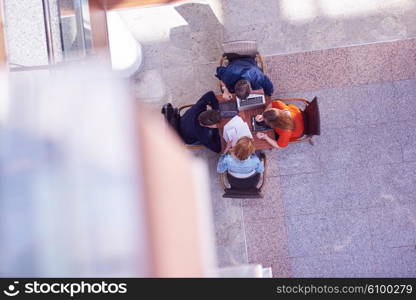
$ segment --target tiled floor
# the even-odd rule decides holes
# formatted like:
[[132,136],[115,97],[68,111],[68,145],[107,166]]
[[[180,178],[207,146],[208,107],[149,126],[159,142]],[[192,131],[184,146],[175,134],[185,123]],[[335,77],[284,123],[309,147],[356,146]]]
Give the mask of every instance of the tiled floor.
[[383,1],[267,0],[255,5],[249,0],[215,0],[120,11],[120,15],[144,48],[145,58],[143,69],[135,77],[138,98],[157,108],[169,101],[176,104],[191,103],[209,89],[217,90],[217,82],[213,76],[221,50],[221,43],[226,40],[257,39],[261,53],[266,56],[267,72],[275,84],[278,96],[318,97],[320,102],[322,134],[313,146],[306,143],[290,145],[287,149],[266,152],[270,163],[264,198],[259,200],[223,199],[215,169],[218,156],[205,150],[194,151],[209,164],[219,260],[221,266],[260,262],[265,266],[272,266],[275,277],[335,276],[416,276],[416,168],[416,135],[415,131],[416,69],[416,23],[412,18],[416,10],[416,0]]

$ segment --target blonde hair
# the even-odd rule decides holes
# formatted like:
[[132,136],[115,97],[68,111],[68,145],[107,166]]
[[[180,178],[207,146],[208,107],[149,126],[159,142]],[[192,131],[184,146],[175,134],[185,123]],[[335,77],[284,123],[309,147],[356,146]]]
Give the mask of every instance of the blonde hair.
[[248,137],[241,137],[237,142],[234,147],[233,146],[232,152],[235,157],[240,160],[244,160],[248,158],[250,155],[254,153],[255,149],[254,145],[253,140]]
[[277,114],[276,109],[269,109],[263,112],[263,117],[267,124],[270,126],[274,128],[278,128],[284,130],[293,130],[295,129],[295,125],[294,121],[291,116],[291,115],[285,113],[281,113]]

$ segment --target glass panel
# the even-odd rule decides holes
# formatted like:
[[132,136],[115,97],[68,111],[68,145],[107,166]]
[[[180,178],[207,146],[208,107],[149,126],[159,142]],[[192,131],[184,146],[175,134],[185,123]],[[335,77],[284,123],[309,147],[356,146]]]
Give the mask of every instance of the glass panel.
[[90,18],[88,0],[58,0],[58,5],[60,22],[61,36],[64,60],[74,60],[82,58],[91,53],[92,46],[91,31]]

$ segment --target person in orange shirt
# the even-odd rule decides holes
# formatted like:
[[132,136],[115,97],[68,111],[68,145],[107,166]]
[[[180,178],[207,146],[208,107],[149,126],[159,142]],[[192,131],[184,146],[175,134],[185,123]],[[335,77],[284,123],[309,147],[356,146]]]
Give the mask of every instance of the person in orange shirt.
[[266,141],[272,146],[276,148],[285,148],[290,142],[295,140],[302,136],[304,131],[304,122],[301,110],[296,106],[292,104],[287,105],[281,101],[275,100],[271,102],[262,115],[257,115],[255,120],[259,122],[264,121],[275,130],[277,136],[277,140],[274,140],[262,132],[257,133],[257,137]]

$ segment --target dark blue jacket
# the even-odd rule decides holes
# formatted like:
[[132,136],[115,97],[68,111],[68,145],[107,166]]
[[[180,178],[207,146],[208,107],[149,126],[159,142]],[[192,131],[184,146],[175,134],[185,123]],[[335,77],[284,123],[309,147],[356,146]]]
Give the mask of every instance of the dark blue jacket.
[[271,96],[273,93],[273,85],[269,78],[260,70],[254,58],[240,58],[232,60],[228,66],[224,67],[222,66],[217,68],[217,71],[215,76],[223,82],[231,93],[236,93],[234,88],[235,84],[238,80],[244,79],[249,81],[253,90],[262,89],[264,90],[265,95]]
[[199,114],[207,110],[207,105],[210,105],[214,109],[219,109],[218,102],[214,93],[211,91],[203,95],[192,107],[187,110],[180,120],[180,134],[182,138],[186,144],[191,144],[199,142],[211,150],[218,153],[221,151],[221,142],[219,134],[218,129],[214,128],[214,129],[201,126],[199,123],[198,118]]

